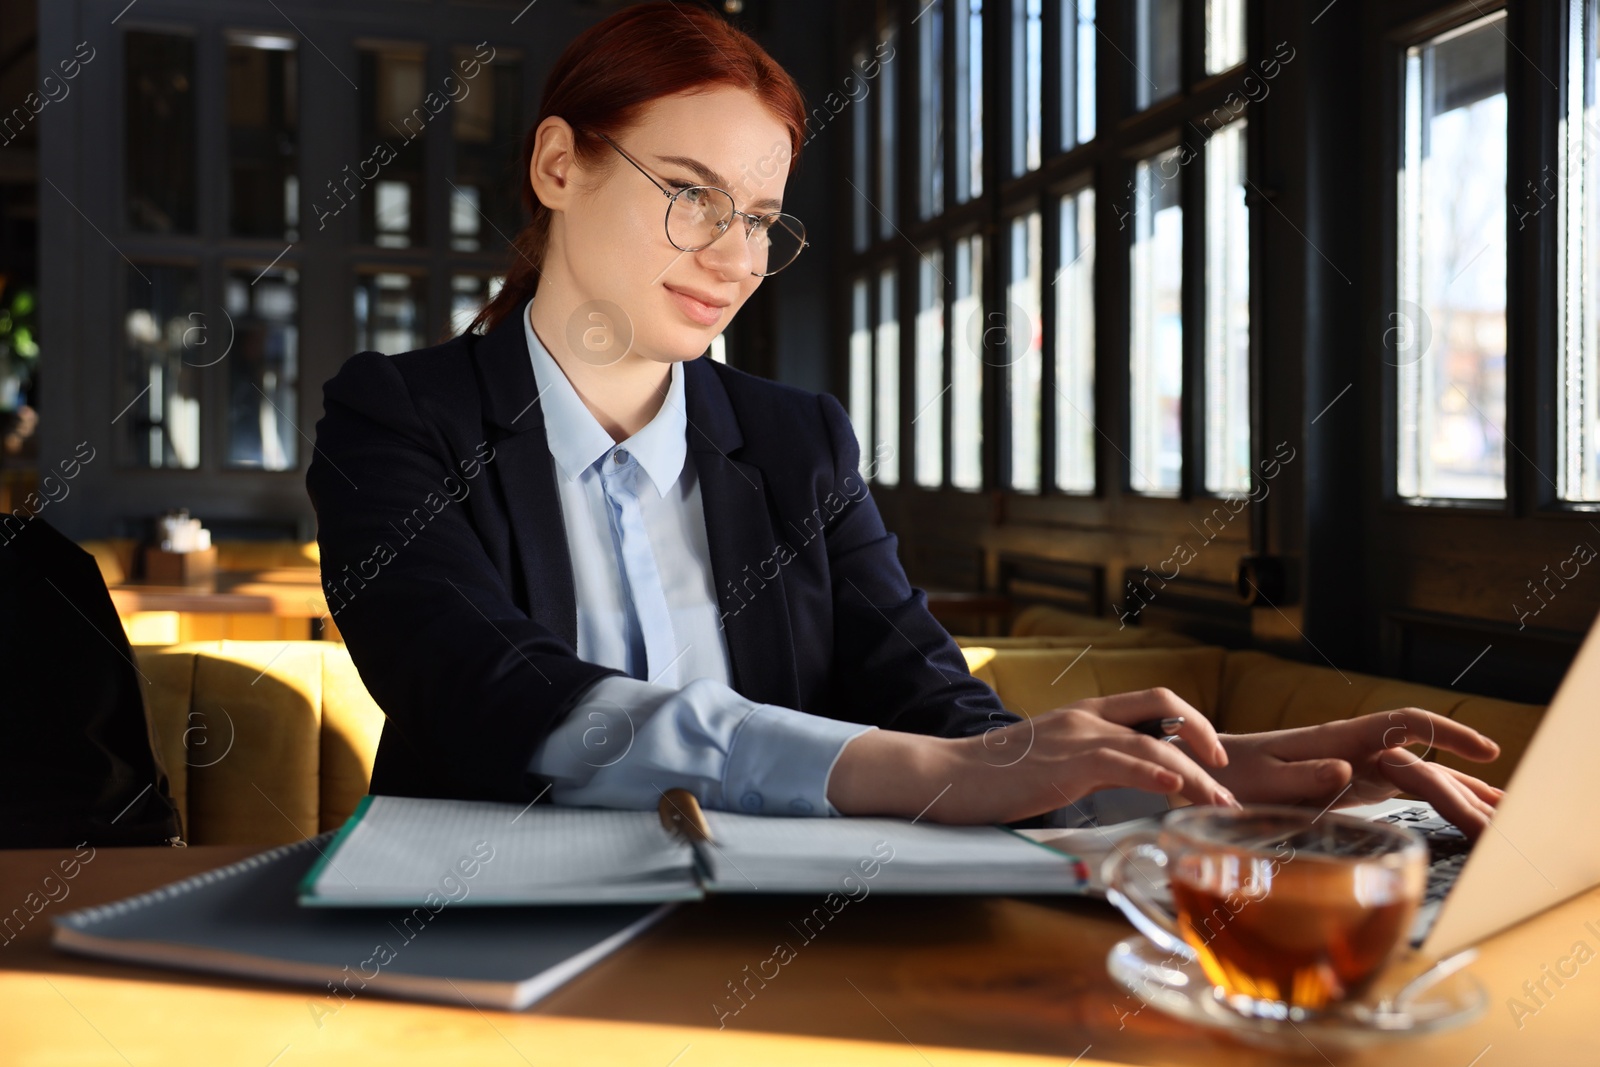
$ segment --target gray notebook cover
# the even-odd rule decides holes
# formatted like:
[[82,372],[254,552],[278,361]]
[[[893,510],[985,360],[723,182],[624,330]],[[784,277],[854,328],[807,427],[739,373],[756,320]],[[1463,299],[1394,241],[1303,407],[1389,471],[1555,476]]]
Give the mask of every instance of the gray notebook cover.
[[296,904],[296,887],[333,836],[328,834],[252,856],[244,861],[107,905],[82,909],[55,919],[54,944],[62,950],[87,955],[316,986],[326,994],[330,1012],[352,997],[373,994],[518,1010],[532,1004],[632,938],[676,905],[579,905],[482,908],[458,907],[443,896],[436,912],[425,906],[346,909],[304,909]]

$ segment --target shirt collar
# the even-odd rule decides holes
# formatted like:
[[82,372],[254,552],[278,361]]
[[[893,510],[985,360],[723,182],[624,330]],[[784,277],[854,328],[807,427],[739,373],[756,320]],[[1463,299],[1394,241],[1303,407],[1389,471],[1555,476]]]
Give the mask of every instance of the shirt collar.
[[[565,374],[536,335],[531,324],[530,301],[522,311],[524,330],[545,422],[547,443],[564,477],[571,482],[618,445],[583,403]],[[660,409],[648,424],[621,443],[635,457],[651,479],[660,495],[664,498],[680,476],[685,459],[687,421],[684,394],[682,362],[671,363],[668,392]]]

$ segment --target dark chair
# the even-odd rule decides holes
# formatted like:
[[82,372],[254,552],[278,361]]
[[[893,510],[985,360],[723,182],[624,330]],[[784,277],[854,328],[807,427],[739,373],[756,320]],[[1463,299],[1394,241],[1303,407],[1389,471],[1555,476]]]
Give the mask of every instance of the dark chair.
[[75,847],[79,845],[154,845],[179,842],[180,823],[149,730],[142,691],[144,686],[122,626],[94,559],[37,515],[26,518],[14,514],[0,516],[0,847]]

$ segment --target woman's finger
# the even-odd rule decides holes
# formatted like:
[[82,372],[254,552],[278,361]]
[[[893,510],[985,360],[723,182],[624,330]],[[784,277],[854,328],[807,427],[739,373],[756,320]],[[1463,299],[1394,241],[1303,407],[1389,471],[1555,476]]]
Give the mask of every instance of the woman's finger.
[[1334,757],[1285,761],[1271,761],[1260,767],[1250,780],[1250,798],[1252,802],[1293,804],[1304,803],[1330,803],[1347,789],[1354,772],[1349,762]]
[[1176,736],[1182,737],[1198,758],[1209,765],[1219,767],[1227,765],[1228,757],[1212,723],[1194,707],[1168,688],[1157,688],[1085,700],[1075,705],[1093,711],[1108,721],[1129,727],[1151,719],[1182,717],[1184,721]]
[[1411,793],[1432,804],[1441,816],[1458,827],[1468,838],[1476,838],[1487,826],[1493,811],[1464,785],[1436,764],[1428,763],[1405,748],[1395,748],[1377,762],[1384,776],[1403,791]]
[[1454,778],[1480,799],[1492,808],[1497,806],[1504,795],[1504,790],[1493,786],[1471,775],[1456,769],[1441,765],[1441,769]]
[[1214,804],[1229,807],[1239,806],[1237,800],[1194,760],[1174,745],[1147,736],[1130,733],[1108,735],[1102,743],[1115,750],[1162,767],[1180,776],[1182,783],[1178,790],[1193,803],[1203,805]]
[[1476,762],[1490,762],[1501,752],[1497,743],[1467,726],[1438,714],[1415,708],[1404,708],[1275,732],[1269,750],[1279,758],[1292,761],[1338,755],[1358,762],[1391,747],[1418,745],[1449,751]]
[[1177,791],[1185,782],[1180,774],[1160,764],[1108,747],[1101,747],[1081,757],[1086,778],[1097,782],[1095,789],[1125,787],[1136,788],[1165,795]]
[[1374,750],[1421,744],[1428,750],[1442,749],[1476,762],[1490,762],[1499,756],[1500,748],[1496,742],[1468,726],[1439,714],[1416,708],[1404,708],[1363,716],[1349,721],[1355,724],[1364,745]]

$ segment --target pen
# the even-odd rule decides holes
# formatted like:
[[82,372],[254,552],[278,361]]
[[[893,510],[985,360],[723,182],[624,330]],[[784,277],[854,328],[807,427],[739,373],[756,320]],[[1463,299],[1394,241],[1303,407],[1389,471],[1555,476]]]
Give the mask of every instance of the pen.
[[691,842],[700,841],[712,843],[709,827],[694,794],[680,787],[664,791],[658,806],[658,815],[665,829]]
[[1130,728],[1138,733],[1165,741],[1174,741],[1177,737],[1177,733],[1186,720],[1183,716],[1152,719],[1133,724]]

